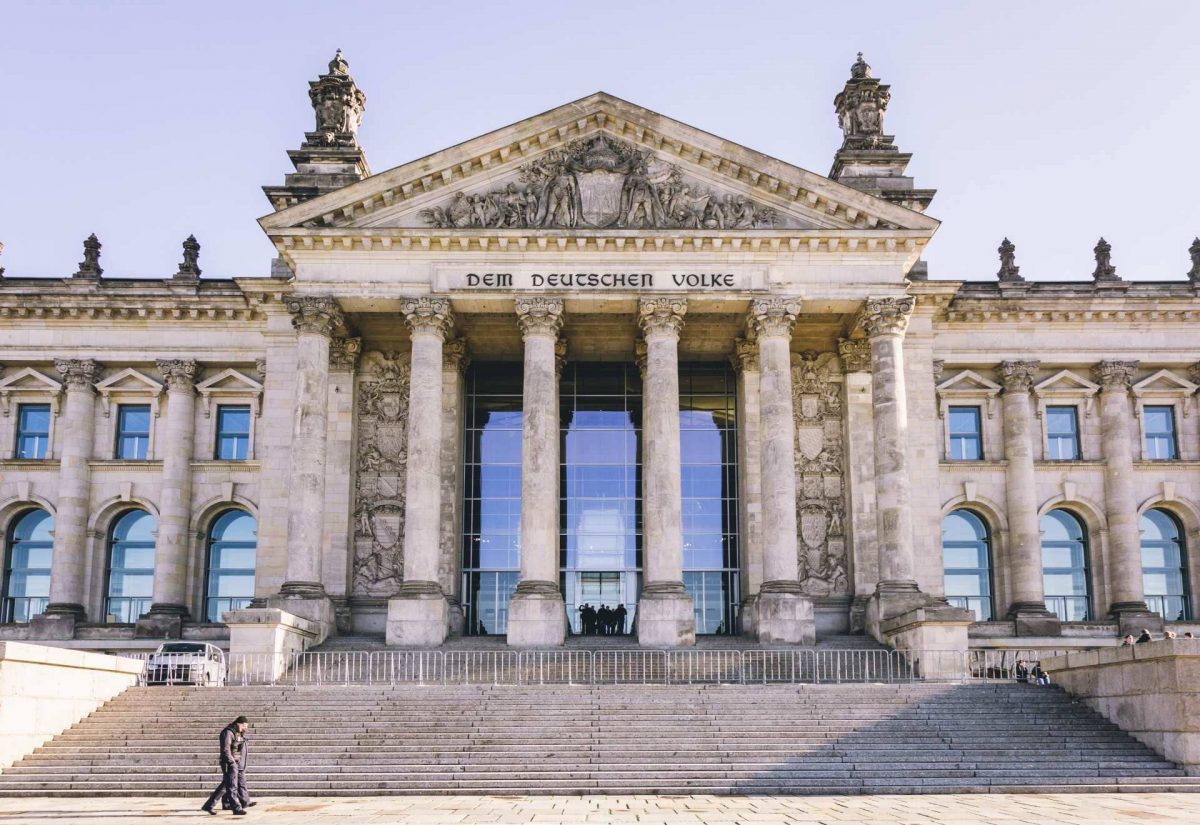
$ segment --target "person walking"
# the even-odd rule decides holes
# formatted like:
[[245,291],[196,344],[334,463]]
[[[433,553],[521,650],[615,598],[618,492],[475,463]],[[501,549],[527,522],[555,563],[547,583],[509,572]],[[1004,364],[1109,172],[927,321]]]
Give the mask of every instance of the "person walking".
[[213,806],[219,798],[228,798],[234,816],[245,816],[246,812],[241,794],[245,791],[244,778],[241,776],[245,749],[245,732],[249,723],[245,716],[240,716],[221,731],[219,737],[219,763],[222,774],[222,780],[200,810],[215,816],[217,812]]
[[1024,659],[1019,659],[1016,664],[1015,669],[1015,678],[1018,683],[1023,683],[1027,684],[1029,681],[1029,670]]

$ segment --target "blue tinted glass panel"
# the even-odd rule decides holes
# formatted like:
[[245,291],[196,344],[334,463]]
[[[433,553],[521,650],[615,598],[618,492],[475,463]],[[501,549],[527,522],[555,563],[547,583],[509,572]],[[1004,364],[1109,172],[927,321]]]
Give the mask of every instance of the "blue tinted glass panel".
[[51,413],[50,406],[41,404],[24,404],[19,406],[15,457],[19,459],[39,459],[46,458],[48,449]]

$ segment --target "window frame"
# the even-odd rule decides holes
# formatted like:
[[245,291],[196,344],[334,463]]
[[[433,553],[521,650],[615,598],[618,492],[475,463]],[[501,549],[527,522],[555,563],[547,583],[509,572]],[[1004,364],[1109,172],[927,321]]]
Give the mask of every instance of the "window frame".
[[[1044,460],[1056,462],[1075,461],[1083,461],[1082,429],[1079,412],[1079,404],[1050,404],[1045,406],[1043,418]],[[1052,434],[1049,427],[1052,410],[1071,410],[1073,425],[1073,432],[1074,456],[1069,458],[1058,457],[1051,454],[1052,439],[1058,440],[1064,436]]]
[[[1178,417],[1175,403],[1159,403],[1139,404],[1139,416],[1141,420],[1142,452],[1142,459],[1148,461],[1170,461],[1179,460],[1181,456]],[[1151,434],[1147,427],[1147,414],[1148,410],[1169,410],[1171,431],[1169,435],[1170,440],[1171,454],[1165,457],[1151,456]],[[1162,438],[1161,434],[1156,434],[1154,438]]]
[[[1086,520],[1074,511],[1064,507],[1053,507],[1039,516],[1039,522],[1057,512],[1064,513],[1076,523],[1080,530],[1081,537],[1079,541],[1082,551],[1083,564],[1082,568],[1070,567],[1047,567],[1045,550],[1047,546],[1044,530],[1040,530],[1039,551],[1043,584],[1048,571],[1059,573],[1066,572],[1073,573],[1077,570],[1082,570],[1086,593],[1082,596],[1071,594],[1054,594],[1046,593],[1043,586],[1043,594],[1049,608],[1051,598],[1085,599],[1084,618],[1071,620],[1075,622],[1089,622],[1094,620],[1095,612],[1094,600],[1096,595],[1092,580],[1093,566],[1091,551],[1090,532]],[[1076,543],[1056,541],[1052,544],[1061,546]],[[1060,621],[1066,623],[1068,620],[1059,615]]]
[[[13,551],[16,546],[16,532],[21,523],[27,518],[36,513],[44,513],[51,521],[51,532],[53,528],[54,514],[42,506],[33,506],[21,510],[11,519],[4,532],[4,542],[0,550],[0,624],[24,624],[34,617],[43,613],[49,601],[49,585],[46,597],[14,596],[10,592],[13,569],[12,563]],[[44,599],[42,609],[29,615],[29,619],[22,623],[10,618],[11,612],[9,602],[17,598],[31,599],[36,598]],[[48,579],[52,569],[53,545],[52,539],[50,543],[51,557],[51,567],[43,568],[23,567],[22,571],[44,571]]]
[[[1149,568],[1145,566],[1144,553],[1147,543],[1144,533],[1139,529],[1139,548],[1142,553],[1142,568],[1143,582],[1147,571],[1160,572],[1174,572],[1180,574],[1181,590],[1179,595],[1146,593],[1143,583],[1143,594],[1149,605],[1149,599],[1154,598],[1163,599],[1180,598],[1183,608],[1183,617],[1178,619],[1168,619],[1161,610],[1156,610],[1165,621],[1192,621],[1195,613],[1191,597],[1191,573],[1189,563],[1186,529],[1182,519],[1173,512],[1161,506],[1152,506],[1139,514],[1139,524],[1142,518],[1147,518],[1150,512],[1158,512],[1167,518],[1174,528],[1176,536],[1175,543],[1178,552],[1179,564],[1177,568],[1163,567]],[[1154,541],[1150,544],[1162,544],[1166,542]]]
[[[942,460],[949,462],[964,463],[972,461],[986,461],[988,456],[998,454],[988,422],[994,418],[998,397],[1003,389],[999,384],[970,369],[964,369],[935,386],[938,403],[938,415],[942,422]],[[952,447],[949,409],[953,407],[976,406],[979,411],[979,459],[952,459]]]
[[[255,413],[253,405],[246,403],[217,403],[216,408],[216,414],[214,418],[214,433],[213,456],[214,460],[221,461],[243,462],[251,460]],[[221,447],[224,434],[222,427],[223,414],[230,410],[245,410],[247,417],[247,427],[244,433],[235,433],[232,437],[245,437],[245,444],[244,455],[239,458],[226,458],[221,455]]]
[[[54,406],[48,402],[29,401],[18,403],[16,416],[14,422],[13,456],[14,460],[29,461],[40,461],[52,459],[52,436],[54,428]],[[31,456],[21,455],[21,444],[23,439],[27,437],[22,425],[24,414],[32,408],[44,408],[47,415],[47,422],[44,448],[41,455]]]
[[[249,439],[245,461],[257,461],[257,424],[262,412],[263,384],[251,378],[243,372],[233,368],[226,368],[197,383],[195,388],[200,397],[204,426],[212,430],[212,436],[208,439],[212,447],[213,460],[224,460],[215,458],[217,441],[217,422],[213,414],[213,406],[249,406],[251,410]],[[202,432],[197,432],[201,443],[208,437]]]
[[[143,507],[133,507],[123,510],[114,516],[107,531],[105,547],[105,571],[103,583],[103,600],[102,605],[105,624],[128,624],[127,622],[109,621],[109,617],[113,615],[109,608],[111,599],[118,598],[144,601],[146,610],[150,609],[153,599],[153,590],[150,596],[111,596],[113,565],[113,552],[117,544],[116,535],[117,529],[125,519],[136,513],[144,514],[153,520],[155,534],[157,538],[158,516]],[[152,589],[155,568],[153,564],[150,568],[139,567],[135,568],[119,568],[123,572],[137,572],[142,574],[149,573]],[[155,552],[157,540],[149,543],[152,553],[151,558],[156,563]],[[146,542],[121,542],[145,548]],[[141,611],[133,618],[134,622],[147,611]]]
[[[32,461],[51,460],[56,457],[57,420],[59,415],[63,388],[62,384],[31,367],[24,367],[0,380],[0,460],[27,460]],[[45,459],[17,459],[17,418],[13,413],[14,402],[18,409],[23,404],[49,404],[51,411],[50,428]]]
[[[248,546],[249,542],[233,541],[218,541],[214,536],[221,521],[230,514],[236,514],[248,517],[254,521],[255,538],[254,545],[254,568],[214,568],[222,572],[250,572],[256,584],[257,580],[257,563],[259,559],[258,517],[243,507],[233,506],[221,510],[211,520],[206,531],[204,547],[204,559],[205,567],[202,583],[201,620],[207,623],[221,623],[220,614],[214,619],[210,618],[210,602],[217,600],[245,600],[247,604],[254,596],[253,592],[247,597],[211,596],[213,565],[213,548],[219,544],[244,547]],[[230,610],[245,606],[234,607],[231,602]]]
[[[114,436],[113,449],[113,460],[130,461],[147,461],[153,458],[153,441],[154,425],[156,416],[154,406],[150,404],[137,402],[118,403],[113,429]],[[145,433],[139,432],[126,432],[123,428],[125,415],[135,409],[145,409],[147,416],[147,425]],[[129,457],[122,455],[122,443],[125,438],[140,438],[144,435],[145,441],[145,454],[141,456]]]
[[[966,608],[975,612],[969,605],[969,598],[986,599],[987,616],[982,618],[976,613],[976,621],[982,622],[996,620],[995,604],[994,541],[991,527],[987,519],[980,513],[966,506],[959,506],[945,514],[942,519],[943,591],[945,590],[945,579],[947,575],[954,573],[977,575],[982,571],[986,572],[987,590],[986,595],[974,597],[946,594],[946,599],[968,599]],[[983,568],[949,568],[946,563],[944,527],[946,519],[961,513],[965,513],[975,518],[982,525],[984,537],[981,541],[985,553],[987,566]],[[958,541],[951,544],[964,544]]]
[[[983,412],[981,406],[976,404],[952,404],[947,406],[946,422],[947,436],[947,461],[963,462],[978,461],[985,461],[987,457],[984,447],[983,422]],[[955,432],[952,425],[955,411],[969,410],[974,412],[975,430],[973,434],[977,447],[978,456],[971,458],[960,457],[954,454],[956,441],[962,441],[970,436]]]

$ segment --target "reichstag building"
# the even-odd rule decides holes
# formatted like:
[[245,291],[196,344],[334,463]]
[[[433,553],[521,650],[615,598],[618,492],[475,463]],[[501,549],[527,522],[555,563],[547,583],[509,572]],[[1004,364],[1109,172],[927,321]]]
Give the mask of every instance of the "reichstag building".
[[103,271],[100,239],[87,238],[77,272],[57,280],[0,272],[0,535],[4,536],[0,637],[114,650],[167,637],[228,642],[232,627],[273,622],[308,627],[307,645],[336,634],[374,635],[404,647],[438,645],[451,636],[496,636],[518,646],[559,645],[575,634],[610,632],[653,647],[694,644],[699,636],[736,635],[778,645],[859,632],[899,645],[914,626],[955,627],[971,645],[1013,645],[1036,638],[1067,646],[1193,620],[1200,550],[1200,332],[1200,241],[1180,248],[1180,270],[1153,282],[1123,280],[1108,242],[1095,244],[1095,270],[1050,283],[1024,280],[1013,243],[999,240],[998,273],[947,273],[964,280],[928,280],[922,256],[940,224],[926,213],[935,194],[905,174],[910,157],[883,128],[891,91],[859,56],[832,105],[845,137],[826,176],[804,170],[601,92],[392,169],[373,173],[357,134],[367,100],[340,52],[309,88],[316,124],[288,155],[295,170],[264,190],[274,212],[258,221],[278,252],[268,277],[202,279],[200,243],[188,237],[176,273],[155,281]]

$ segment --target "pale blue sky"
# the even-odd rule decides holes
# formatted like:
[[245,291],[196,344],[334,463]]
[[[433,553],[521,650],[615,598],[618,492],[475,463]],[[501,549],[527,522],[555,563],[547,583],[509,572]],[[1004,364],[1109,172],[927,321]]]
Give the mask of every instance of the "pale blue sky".
[[81,239],[94,230],[104,244],[103,265],[107,276],[165,276],[176,270],[182,238],[197,234],[205,276],[266,275],[272,251],[254,220],[270,210],[259,186],[283,182],[289,148],[296,148],[313,121],[306,88],[340,46],[369,101],[360,137],[376,173],[601,89],[823,175],[841,139],[831,103],[859,49],[893,92],[885,126],[907,153],[918,185],[940,190],[929,212],[944,222],[928,253],[932,278],[994,278],[998,241],[1007,234],[1017,245],[1022,274],[1032,279],[1088,279],[1097,237],[1109,239],[1120,275],[1140,279],[1182,279],[1189,265],[1187,247],[1200,228],[1195,155],[1200,125],[1200,2],[768,2],[691,0],[687,2],[477,2],[145,2],[99,3],[0,0],[0,70],[7,82],[0,114],[0,233],[8,275],[68,275],[81,258]]

